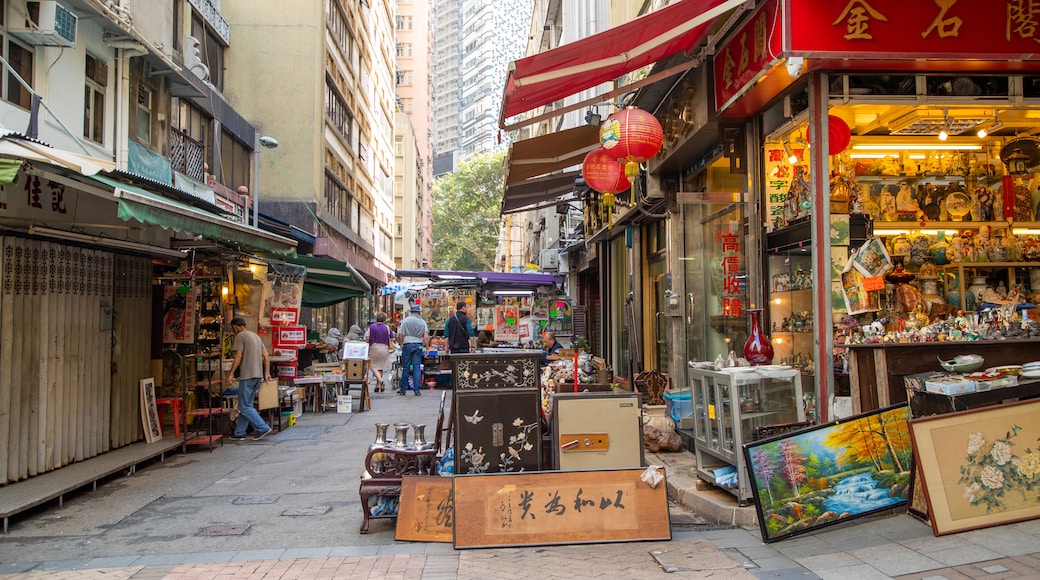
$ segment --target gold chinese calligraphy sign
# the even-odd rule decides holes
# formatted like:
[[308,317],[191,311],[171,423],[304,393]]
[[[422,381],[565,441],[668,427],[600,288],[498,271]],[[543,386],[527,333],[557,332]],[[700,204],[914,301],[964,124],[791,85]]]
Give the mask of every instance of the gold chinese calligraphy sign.
[[454,477],[455,517],[454,548],[463,548],[665,540],[671,540],[665,480],[652,487],[640,479],[643,468],[607,470],[504,473],[483,475],[458,475]]
[[433,476],[403,476],[395,535],[395,540],[408,541],[439,542],[452,543],[452,530],[454,518],[454,511],[452,489],[452,478]]

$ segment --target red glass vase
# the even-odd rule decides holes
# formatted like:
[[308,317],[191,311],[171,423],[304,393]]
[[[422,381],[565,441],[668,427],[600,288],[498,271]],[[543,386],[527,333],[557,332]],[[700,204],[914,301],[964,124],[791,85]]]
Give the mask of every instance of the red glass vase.
[[752,366],[770,364],[774,355],[774,351],[769,338],[764,332],[761,325],[762,309],[748,309],[751,320],[751,329],[743,350],[744,357]]

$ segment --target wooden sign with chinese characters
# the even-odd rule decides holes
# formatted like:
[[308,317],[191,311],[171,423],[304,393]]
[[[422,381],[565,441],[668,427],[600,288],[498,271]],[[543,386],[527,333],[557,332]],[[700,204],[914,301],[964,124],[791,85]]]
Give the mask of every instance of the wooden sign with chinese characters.
[[452,478],[432,476],[403,476],[396,528],[395,539],[405,541],[443,542],[448,543],[452,542],[452,533],[454,517]]
[[665,480],[653,487],[641,480],[642,468],[592,471],[563,471],[461,476],[454,477],[455,521],[465,523],[454,527],[454,548],[463,548],[658,540],[671,540]]
[[773,0],[760,7],[755,15],[720,47],[716,51],[713,63],[713,72],[715,80],[715,104],[718,109],[724,109],[729,102],[742,92],[744,88],[750,85],[778,59],[781,49],[781,36],[778,15],[778,0]]
[[911,7],[903,0],[788,0],[791,37],[789,50],[796,54],[831,57],[872,58],[887,56],[898,58],[954,58],[959,57],[1034,60],[1040,39],[1040,8],[1032,0],[1000,0],[992,2],[965,0],[939,0],[915,3]]

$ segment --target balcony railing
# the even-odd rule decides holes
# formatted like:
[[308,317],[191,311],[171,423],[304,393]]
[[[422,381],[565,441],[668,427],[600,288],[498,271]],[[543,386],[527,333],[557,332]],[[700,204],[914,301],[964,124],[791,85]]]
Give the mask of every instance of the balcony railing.
[[205,184],[205,149],[203,143],[192,138],[182,131],[175,129],[170,130],[170,156],[172,168],[200,182]]

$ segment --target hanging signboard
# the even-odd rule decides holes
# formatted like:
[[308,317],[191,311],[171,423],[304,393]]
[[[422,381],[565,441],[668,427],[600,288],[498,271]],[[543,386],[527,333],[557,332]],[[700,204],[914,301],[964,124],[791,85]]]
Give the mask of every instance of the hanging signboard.
[[778,60],[781,50],[781,36],[779,22],[778,0],[773,0],[763,5],[751,19],[716,51],[713,63],[713,71],[715,82],[715,101],[717,108],[722,109],[746,88],[751,85]]
[[163,342],[167,344],[192,344],[195,340],[195,319],[196,305],[200,292],[197,287],[178,284],[163,286]]

